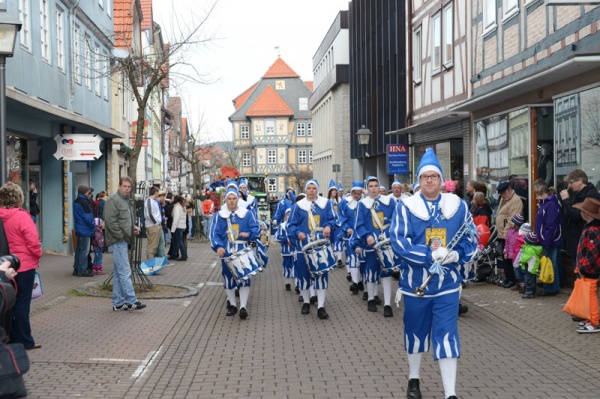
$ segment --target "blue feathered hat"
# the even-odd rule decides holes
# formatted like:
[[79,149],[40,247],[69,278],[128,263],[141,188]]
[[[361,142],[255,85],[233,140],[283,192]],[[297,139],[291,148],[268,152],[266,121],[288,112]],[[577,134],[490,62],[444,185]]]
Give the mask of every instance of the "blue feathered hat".
[[417,179],[420,179],[421,175],[427,172],[433,172],[437,173],[440,177],[443,182],[442,168],[434,151],[431,147],[426,149],[426,151],[422,158],[418,168],[417,175]]
[[306,181],[304,187],[304,191],[306,191],[308,185],[310,184],[314,184],[317,188],[318,191],[319,189],[319,184],[317,180],[315,179],[310,179]]
[[364,183],[359,181],[353,181],[352,187],[351,190],[352,191],[358,190],[362,192],[364,188]]

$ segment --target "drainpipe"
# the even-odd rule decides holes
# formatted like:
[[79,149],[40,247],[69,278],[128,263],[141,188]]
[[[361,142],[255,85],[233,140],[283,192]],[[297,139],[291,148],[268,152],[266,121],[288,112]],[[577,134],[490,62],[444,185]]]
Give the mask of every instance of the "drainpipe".
[[412,34],[413,30],[412,21],[412,1],[410,0],[405,3],[407,7],[406,13],[407,19],[407,49],[408,59],[411,60],[410,65],[406,65],[407,71],[407,112],[405,122],[405,127],[412,125],[413,107],[413,72],[412,67],[414,63],[413,56],[413,38]]
[[[80,0],[75,0],[72,6],[69,7],[68,15],[69,25],[68,23],[69,29],[68,34],[71,53],[75,55],[74,48],[74,40],[73,36],[74,20],[74,10],[79,4]],[[71,61],[69,67],[70,74],[69,81],[69,106],[68,110],[71,111],[73,110],[73,104],[75,92],[74,89],[74,65],[72,61],[73,57],[68,57]]]

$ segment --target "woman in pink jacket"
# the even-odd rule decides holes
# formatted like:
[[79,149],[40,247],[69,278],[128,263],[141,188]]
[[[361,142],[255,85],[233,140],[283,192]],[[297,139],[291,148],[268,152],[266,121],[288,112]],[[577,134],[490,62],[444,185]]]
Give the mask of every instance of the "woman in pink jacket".
[[2,219],[11,253],[19,258],[21,264],[16,279],[18,292],[15,305],[12,311],[13,316],[10,337],[10,342],[22,343],[26,349],[40,348],[42,345],[36,344],[31,334],[30,319],[30,307],[36,268],[38,267],[42,252],[36,227],[27,211],[21,208],[24,201],[23,191],[17,184],[9,182],[0,188],[0,218]]

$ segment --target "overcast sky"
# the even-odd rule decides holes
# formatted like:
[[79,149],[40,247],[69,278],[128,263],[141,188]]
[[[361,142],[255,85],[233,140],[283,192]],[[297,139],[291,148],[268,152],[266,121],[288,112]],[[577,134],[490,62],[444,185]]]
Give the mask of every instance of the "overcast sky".
[[[185,114],[191,121],[193,130],[196,131],[203,113],[202,142],[231,139],[231,124],[227,118],[234,112],[232,100],[259,80],[277,58],[277,46],[283,59],[303,80],[313,81],[312,58],[339,11],[348,9],[348,0],[219,0],[204,31],[217,37],[204,50],[186,53],[187,58],[201,74],[216,82],[210,85],[188,84],[171,90],[171,96],[181,96]],[[208,5],[213,4],[213,0],[154,0],[154,20],[162,26],[167,41],[177,40],[171,38],[172,26],[192,23],[204,14]]]

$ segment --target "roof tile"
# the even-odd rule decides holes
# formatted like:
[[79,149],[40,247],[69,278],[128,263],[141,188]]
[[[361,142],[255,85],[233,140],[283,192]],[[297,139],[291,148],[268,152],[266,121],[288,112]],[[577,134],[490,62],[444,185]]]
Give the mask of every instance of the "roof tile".
[[282,58],[278,58],[271,66],[262,78],[285,78],[283,77],[296,78],[300,76],[295,72],[284,62]]
[[268,85],[250,108],[247,112],[245,116],[293,116],[293,112],[275,90],[272,86]]

